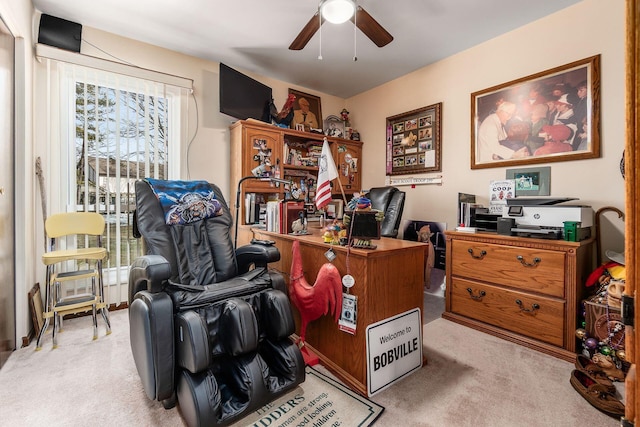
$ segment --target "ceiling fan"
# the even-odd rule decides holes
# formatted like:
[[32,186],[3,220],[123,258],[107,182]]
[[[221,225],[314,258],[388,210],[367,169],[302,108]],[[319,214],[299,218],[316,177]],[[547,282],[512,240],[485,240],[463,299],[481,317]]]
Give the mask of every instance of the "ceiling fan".
[[316,32],[319,30],[321,25],[327,20],[334,23],[341,23],[350,20],[375,44],[379,47],[383,47],[393,40],[393,36],[385,29],[367,12],[361,7],[357,5],[356,0],[321,0],[317,11],[294,40],[289,47],[290,50],[299,50],[303,49]]

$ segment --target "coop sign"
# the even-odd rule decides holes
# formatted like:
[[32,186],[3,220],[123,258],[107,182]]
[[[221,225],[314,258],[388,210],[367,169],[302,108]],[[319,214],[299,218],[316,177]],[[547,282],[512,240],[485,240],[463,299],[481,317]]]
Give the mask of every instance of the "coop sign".
[[371,396],[387,388],[400,379],[419,369],[422,365],[422,334],[420,308],[411,310],[369,325],[366,330],[367,364],[367,375],[368,395]]

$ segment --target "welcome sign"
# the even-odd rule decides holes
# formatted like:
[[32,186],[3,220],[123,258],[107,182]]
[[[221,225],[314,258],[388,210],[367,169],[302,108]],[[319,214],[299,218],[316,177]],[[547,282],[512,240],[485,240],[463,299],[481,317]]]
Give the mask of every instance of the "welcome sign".
[[422,329],[420,309],[416,308],[370,325],[366,328],[367,363],[367,373],[368,395],[370,396],[387,388],[396,381],[421,368],[422,364]]

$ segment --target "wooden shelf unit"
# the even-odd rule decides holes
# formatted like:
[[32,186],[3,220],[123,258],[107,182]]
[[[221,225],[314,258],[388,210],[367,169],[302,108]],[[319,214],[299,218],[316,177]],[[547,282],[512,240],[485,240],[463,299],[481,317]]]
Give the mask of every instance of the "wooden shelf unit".
[[[254,175],[268,176],[293,180],[298,186],[301,179],[311,179],[316,182],[318,172],[317,161],[309,152],[315,152],[319,157],[325,135],[282,128],[255,121],[236,121],[230,128],[230,156],[231,160],[230,171],[230,194],[236,195],[238,182],[244,177]],[[362,142],[326,136],[338,173],[338,178],[349,200],[352,193],[361,190]],[[241,234],[247,234],[242,232],[242,226],[246,225],[244,200],[247,193],[255,193],[262,196],[265,200],[282,200],[291,198],[288,190],[281,185],[259,180],[246,180],[241,186],[239,211]],[[341,198],[340,186],[334,179],[333,194]],[[308,192],[308,203],[313,204],[315,187]],[[235,199],[229,203],[231,210],[235,213]],[[294,155],[293,151],[300,151],[300,156]]]

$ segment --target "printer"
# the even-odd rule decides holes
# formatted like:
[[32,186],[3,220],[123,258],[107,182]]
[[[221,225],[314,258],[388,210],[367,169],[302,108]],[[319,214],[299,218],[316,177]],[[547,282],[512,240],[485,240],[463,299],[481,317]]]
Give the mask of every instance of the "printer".
[[515,199],[507,199],[507,205],[503,207],[502,218],[499,218],[498,230],[499,234],[506,234],[530,237],[571,240],[578,241],[591,237],[591,231],[594,224],[594,213],[592,207],[580,205],[568,205],[558,204],[572,199]]

